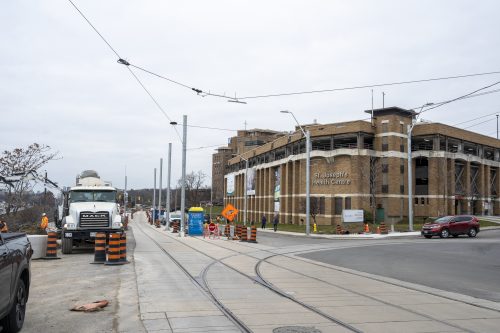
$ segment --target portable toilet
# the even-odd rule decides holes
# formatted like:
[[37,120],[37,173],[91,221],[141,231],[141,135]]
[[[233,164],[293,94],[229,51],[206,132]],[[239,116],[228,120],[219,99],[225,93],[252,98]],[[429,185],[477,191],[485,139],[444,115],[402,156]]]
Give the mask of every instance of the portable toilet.
[[191,207],[188,211],[188,234],[192,236],[199,235],[203,235],[204,210],[202,207]]

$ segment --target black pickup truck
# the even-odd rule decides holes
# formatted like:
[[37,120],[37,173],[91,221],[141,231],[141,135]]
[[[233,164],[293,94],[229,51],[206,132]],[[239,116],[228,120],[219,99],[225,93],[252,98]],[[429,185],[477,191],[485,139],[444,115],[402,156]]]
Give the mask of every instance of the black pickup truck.
[[1,333],[12,332],[17,332],[21,330],[23,325],[29,292],[30,280],[30,263],[33,252],[29,241],[25,233],[0,233],[0,319]]

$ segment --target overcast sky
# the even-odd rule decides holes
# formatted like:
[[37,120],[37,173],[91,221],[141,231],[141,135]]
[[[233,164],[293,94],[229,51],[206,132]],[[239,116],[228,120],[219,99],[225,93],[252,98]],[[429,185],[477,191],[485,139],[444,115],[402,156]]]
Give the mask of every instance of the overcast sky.
[[[496,1],[289,1],[184,1],[74,0],[74,2],[120,55],[131,63],[192,87],[215,93],[239,97],[336,88],[499,71],[500,45],[498,34],[500,30],[500,3]],[[117,57],[84,20],[69,1],[2,0],[0,7],[0,150],[9,150],[35,142],[49,145],[64,158],[47,164],[48,177],[62,185],[72,185],[76,174],[85,169],[94,169],[117,187],[123,187],[126,167],[129,188],[153,187],[153,168],[159,168],[160,156],[166,160],[169,142],[173,143],[172,182],[176,183],[181,173],[181,142],[169,120],[157,107],[125,67],[117,63]],[[193,148],[222,145],[240,129],[260,128],[284,131],[293,130],[295,123],[289,115],[278,113],[284,109],[293,111],[300,123],[329,123],[366,118],[365,110],[371,108],[371,88],[366,89],[246,100],[247,104],[230,103],[224,98],[198,96],[193,91],[132,68],[169,117],[181,124],[183,115],[188,115],[188,124],[234,130],[230,131],[189,127],[187,133],[187,172],[203,170],[210,184],[213,147],[198,149]],[[382,106],[382,92],[385,92],[385,106],[416,108],[428,102],[438,102],[454,98],[499,81],[500,74],[469,78],[373,88],[375,108]],[[425,120],[453,124],[500,111],[499,92],[450,104],[423,114]],[[482,121],[487,121],[470,129],[486,135],[496,136],[496,116],[492,115],[460,126],[469,126]]]

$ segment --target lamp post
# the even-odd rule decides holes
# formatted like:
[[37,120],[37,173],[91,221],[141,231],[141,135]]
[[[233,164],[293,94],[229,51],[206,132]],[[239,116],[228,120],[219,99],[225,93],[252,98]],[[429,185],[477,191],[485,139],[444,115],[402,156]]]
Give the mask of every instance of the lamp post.
[[240,158],[244,160],[245,162],[245,168],[244,187],[244,220],[243,222],[246,227],[247,215],[247,189],[248,191],[247,186],[248,178],[247,180],[248,174],[248,169],[249,163],[248,159],[246,159],[240,156]]
[[408,161],[408,213],[409,231],[413,231],[413,185],[412,164],[412,158],[411,141],[412,131],[416,123],[417,118],[420,114],[422,112],[423,108],[435,104],[433,103],[427,103],[422,105],[419,112],[411,119],[411,124],[407,126],[407,139]]
[[286,113],[291,114],[294,119],[302,132],[306,139],[306,235],[310,236],[310,152],[311,148],[310,141],[310,130],[305,131],[299,123],[293,113],[292,111],[282,110],[281,113]]
[[166,226],[164,230],[169,230],[169,225],[170,205],[171,207],[170,200],[170,191],[171,171],[171,155],[172,143],[169,143],[168,158],[167,180],[166,204],[166,210],[165,208],[166,216]]
[[[185,223],[185,198],[186,176],[186,151],[187,129],[187,115],[183,115],[183,127],[182,150],[182,176],[181,180],[182,184],[181,191],[181,226],[179,234],[180,237],[184,237],[185,233],[184,229]],[[169,124],[173,125],[177,125],[177,122],[173,121]]]

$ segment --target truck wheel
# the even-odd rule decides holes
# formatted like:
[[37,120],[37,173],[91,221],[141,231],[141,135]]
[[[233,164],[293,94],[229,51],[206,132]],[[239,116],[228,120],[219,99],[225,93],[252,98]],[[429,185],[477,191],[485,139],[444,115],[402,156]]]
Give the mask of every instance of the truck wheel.
[[2,323],[3,327],[2,332],[9,333],[14,333],[18,332],[22,329],[24,321],[26,308],[27,294],[25,285],[24,281],[20,279],[18,282],[17,288],[15,292],[15,299],[11,309],[7,316],[4,318]]
[[73,243],[73,239],[64,237],[64,232],[61,234],[63,234],[61,238],[62,242],[62,253],[65,254],[70,254],[72,253]]

